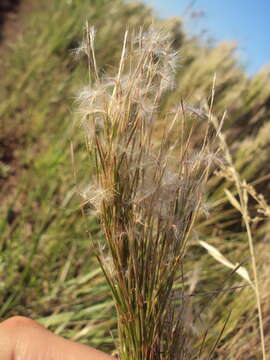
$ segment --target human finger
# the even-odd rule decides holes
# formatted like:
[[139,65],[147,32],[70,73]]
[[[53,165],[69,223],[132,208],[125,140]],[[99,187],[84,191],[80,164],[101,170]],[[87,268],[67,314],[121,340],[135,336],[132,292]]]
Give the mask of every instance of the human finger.
[[0,359],[3,360],[65,360],[115,360],[114,358],[93,348],[67,340],[50,332],[46,328],[34,321],[24,317],[17,316],[7,320],[0,324]]

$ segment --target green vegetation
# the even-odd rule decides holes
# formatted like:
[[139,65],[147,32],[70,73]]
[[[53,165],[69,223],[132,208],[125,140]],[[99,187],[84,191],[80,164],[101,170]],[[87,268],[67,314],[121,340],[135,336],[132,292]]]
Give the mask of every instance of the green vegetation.
[[[87,63],[74,59],[73,49],[79,46],[86,17],[98,29],[95,48],[101,74],[118,63],[126,25],[138,28],[142,23],[145,27],[152,22],[150,11],[140,4],[127,4],[122,1],[81,0],[73,1],[43,0],[37,9],[29,14],[23,33],[11,47],[11,51],[1,58],[2,87],[0,91],[0,183],[1,187],[0,222],[0,282],[1,320],[16,314],[31,316],[57,333],[109,352],[115,348],[111,332],[116,328],[115,311],[109,288],[100,269],[89,239],[89,234],[97,241],[102,238],[98,222],[94,216],[82,216],[79,193],[87,184],[93,169],[84,145],[83,134],[73,121],[78,116],[74,102],[79,89],[88,83]],[[256,300],[253,290],[245,280],[212,257],[200,246],[198,239],[212,245],[234,264],[239,263],[248,270],[249,276],[253,278],[247,233],[241,215],[224,190],[228,190],[238,198],[234,182],[225,170],[211,175],[206,197],[208,217],[200,216],[190,240],[185,267],[185,282],[191,293],[189,308],[191,323],[197,324],[189,329],[191,337],[200,341],[198,333],[210,327],[204,345],[211,351],[219,333],[226,323],[222,338],[213,353],[217,359],[262,359]],[[180,65],[175,89],[167,93],[162,102],[162,111],[167,112],[179,107],[180,99],[201,114],[202,120],[193,136],[194,147],[200,143],[206,125],[203,118],[209,104],[214,72],[217,76],[212,113],[220,119],[225,109],[228,113],[223,127],[237,172],[269,201],[269,173],[270,133],[269,129],[270,89],[268,70],[264,69],[250,80],[240,68],[234,56],[234,47],[230,44],[224,43],[214,48],[201,45],[197,39],[189,39],[182,31],[179,22],[169,21],[163,24],[174,40],[173,44],[180,52]],[[269,310],[269,227],[266,206],[258,204],[256,194],[250,197],[249,208],[261,298],[265,331],[266,353],[270,353]],[[215,291],[244,285],[245,287],[232,291]],[[160,119],[160,127],[155,130],[158,138],[164,123]],[[194,112],[186,110],[192,118]]]

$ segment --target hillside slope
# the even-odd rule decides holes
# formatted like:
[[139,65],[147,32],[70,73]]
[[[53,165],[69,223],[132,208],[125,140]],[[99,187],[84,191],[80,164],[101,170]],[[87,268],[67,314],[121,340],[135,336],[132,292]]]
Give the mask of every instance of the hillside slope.
[[[84,141],[79,128],[73,124],[76,117],[75,93],[87,82],[86,64],[74,58],[73,49],[79,46],[86,15],[89,21],[98,30],[96,50],[101,73],[111,69],[118,62],[124,31],[127,24],[132,28],[152,23],[152,12],[139,3],[126,3],[121,0],[80,0],[74,1],[54,0],[47,2],[42,0],[37,8],[31,10],[22,26],[24,30],[1,59],[3,71],[0,94],[0,183],[1,187],[0,222],[0,280],[1,320],[15,314],[31,316],[59,334],[98,347],[106,351],[112,351],[114,346],[110,331],[115,335],[115,314],[109,291],[89,244],[89,232],[96,237],[101,236],[96,218],[82,216],[78,194],[91,170],[84,148]],[[181,22],[168,21],[161,24],[172,34],[175,48],[180,49],[180,62],[175,89],[166,95],[162,111],[171,111],[181,100],[202,112],[209,98],[214,72],[217,76],[214,106],[214,114],[220,118],[224,110],[228,111],[224,127],[237,170],[249,182],[269,200],[269,176],[270,133],[269,129],[270,95],[269,70],[265,69],[249,79],[234,57],[234,46],[225,42],[213,48],[202,46],[197,39],[190,38],[181,30]],[[236,291],[220,292],[208,307],[209,295],[214,290],[243,284],[243,280],[210,257],[198,244],[194,235],[187,262],[187,282],[192,280],[197,271],[196,293],[206,294],[193,297],[191,304],[194,314],[202,312],[201,328],[214,321],[217,334],[232,309],[232,313],[215,354],[217,359],[260,359],[260,343],[254,294],[250,286]],[[224,192],[226,188],[234,191],[233,185],[221,175],[212,175],[209,186],[207,200],[210,216],[199,220],[196,229],[198,237],[215,246],[234,263],[242,263],[250,272],[250,263],[247,239],[239,214],[230,203]],[[252,223],[262,296],[266,341],[270,353],[269,255],[269,223],[265,220]],[[250,201],[250,213],[255,215],[257,210],[255,201]],[[217,336],[209,336],[206,345],[211,347]],[[200,326],[196,324],[193,334],[194,338]],[[193,143],[201,137],[199,129]]]

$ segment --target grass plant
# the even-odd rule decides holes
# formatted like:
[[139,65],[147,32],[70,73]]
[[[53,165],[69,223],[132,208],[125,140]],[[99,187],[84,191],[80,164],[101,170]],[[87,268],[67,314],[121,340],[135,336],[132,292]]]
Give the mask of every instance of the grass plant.
[[[235,185],[239,200],[228,190],[225,192],[231,204],[241,213],[246,231],[247,235],[249,249],[253,275],[253,282],[250,282],[255,294],[258,313],[262,355],[263,360],[266,360],[266,353],[263,318],[259,283],[258,278],[258,273],[256,261],[256,257],[254,247],[254,242],[251,227],[252,218],[249,213],[248,203],[250,194],[256,200],[259,205],[259,213],[263,216],[260,220],[258,218],[254,221],[263,220],[269,218],[269,207],[263,196],[259,196],[253,188],[247,185],[246,181],[242,180],[234,165],[232,157],[224,135],[221,132],[217,131],[220,140],[220,144],[222,148],[226,162],[226,165],[223,170],[225,173],[226,178],[230,179]],[[217,120],[214,116],[210,116],[210,119],[217,130],[219,126]],[[213,83],[213,97],[214,95],[215,80]]]
[[[233,269],[237,273],[251,286],[255,294],[258,313],[260,337],[261,337],[261,344],[262,358],[266,360],[266,355],[263,318],[259,285],[258,276],[254,246],[253,241],[254,243],[251,227],[251,222],[253,221],[258,222],[269,218],[269,207],[263,196],[264,195],[258,195],[253,187],[247,184],[245,180],[242,180],[235,167],[225,136],[221,131],[224,120],[227,114],[225,112],[219,125],[217,118],[212,113],[212,105],[214,101],[215,85],[216,77],[214,77],[211,100],[211,105],[208,112],[203,115],[213,124],[219,139],[220,147],[223,153],[225,163],[221,164],[221,172],[223,176],[235,185],[235,188],[239,201],[236,197],[230,190],[225,189],[225,193],[229,201],[234,208],[241,213],[246,231],[250,254],[251,264],[253,275],[253,282],[250,278],[247,270],[238,264],[234,265],[227,260],[216,248],[202,241],[200,242],[217,261],[228,267]],[[250,195],[259,205],[258,210],[259,217],[253,218],[250,216],[248,204]]]
[[[82,117],[81,121],[91,158],[94,162],[95,180],[82,192],[86,203],[93,207],[101,223],[105,239],[97,256],[111,290],[116,305],[119,343],[119,355],[121,360],[156,360],[191,359],[196,357],[195,351],[188,348],[185,343],[187,320],[185,315],[184,286],[179,277],[190,234],[200,207],[205,185],[214,157],[209,151],[207,133],[199,151],[192,150],[190,142],[192,131],[186,127],[183,108],[179,107],[164,129],[161,144],[155,143],[153,135],[163,94],[169,89],[173,88],[177,54],[173,48],[168,34],[156,31],[153,26],[130,36],[126,33],[117,75],[110,77],[100,77],[95,56],[94,41],[95,31],[87,25],[83,45],[78,49],[87,55],[91,83],[78,95],[79,111]],[[174,144],[169,140],[173,131],[179,131],[178,140]],[[178,277],[178,291],[173,287]],[[178,155],[173,153],[178,148]]]

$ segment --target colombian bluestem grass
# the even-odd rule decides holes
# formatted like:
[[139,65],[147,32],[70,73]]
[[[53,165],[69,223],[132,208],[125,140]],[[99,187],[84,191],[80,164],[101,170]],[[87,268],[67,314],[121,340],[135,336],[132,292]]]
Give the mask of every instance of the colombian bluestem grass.
[[[174,284],[181,271],[190,233],[199,210],[207,178],[212,161],[206,140],[196,155],[192,155],[189,142],[190,136],[184,133],[185,127],[182,105],[167,123],[159,145],[153,136],[159,117],[159,108],[164,92],[173,87],[174,72],[178,54],[171,47],[169,35],[155,30],[153,26],[146,31],[140,30],[138,35],[125,33],[121,59],[115,76],[100,78],[95,58],[94,41],[95,32],[87,27],[82,48],[88,57],[89,75],[94,74],[89,84],[78,96],[79,110],[89,153],[95,164],[94,178],[83,193],[84,199],[97,212],[104,234],[104,242],[97,252],[98,259],[111,289],[117,311],[119,340],[118,351],[121,360],[162,360],[191,359],[197,357],[185,341],[186,335],[185,304],[182,295],[183,287],[180,282],[180,296],[176,296]],[[178,131],[177,141],[172,144],[171,137]]]

